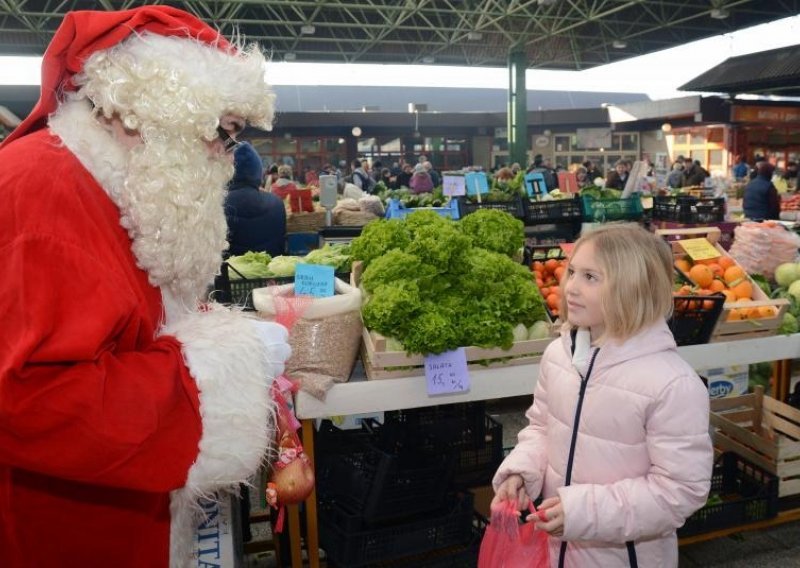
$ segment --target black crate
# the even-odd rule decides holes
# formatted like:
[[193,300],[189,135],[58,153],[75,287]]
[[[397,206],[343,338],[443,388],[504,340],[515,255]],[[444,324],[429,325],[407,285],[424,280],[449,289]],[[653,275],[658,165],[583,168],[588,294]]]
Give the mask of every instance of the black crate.
[[709,342],[712,334],[719,318],[722,313],[726,297],[720,293],[706,296],[694,295],[681,295],[673,297],[674,306],[673,313],[668,322],[668,326],[672,332],[678,346],[704,344]]
[[524,204],[525,208],[524,217],[524,221],[526,225],[548,224],[559,223],[577,223],[579,226],[583,219],[582,201],[576,196],[572,198],[535,201],[525,200]]
[[711,482],[711,494],[717,494],[722,498],[722,503],[706,505],[689,517],[677,533],[681,538],[768,519],[775,517],[778,512],[778,501],[779,481],[776,476],[753,464],[733,452],[725,452],[715,464]]
[[480,546],[488,521],[485,517],[475,513],[470,541],[466,544],[449,547],[429,552],[421,555],[411,556],[388,562],[381,562],[373,564],[369,568],[406,568],[410,567],[421,568],[477,568]]
[[[339,506],[359,516],[368,524],[386,523],[432,511],[440,507],[452,485],[454,466],[454,455],[451,447],[423,435],[416,439],[400,437],[387,432],[373,420],[363,422],[361,431],[354,430],[346,444],[346,451],[336,452],[317,451],[317,487],[321,499],[336,501]],[[369,435],[364,436],[364,430],[370,430]]]
[[[294,276],[251,279],[245,278],[226,262],[223,262],[219,274],[215,277],[214,288],[211,294],[214,300],[220,303],[242,307],[246,311],[255,311],[252,299],[252,293],[254,289],[272,286],[290,284],[294,282]],[[337,272],[335,276],[349,283],[350,279],[350,272],[344,273]]]
[[524,248],[523,259],[523,264],[530,267],[534,261],[544,262],[550,259],[562,260],[567,258],[567,253],[558,245],[528,245],[526,244]]
[[467,492],[453,497],[440,509],[410,522],[375,528],[365,528],[359,525],[360,518],[334,502],[319,502],[319,531],[320,545],[326,552],[330,565],[342,568],[353,568],[381,563],[468,543],[473,538],[473,496]]
[[479,203],[475,201],[471,201],[467,198],[462,196],[457,198],[459,214],[459,218],[461,218],[482,209],[493,209],[505,212],[521,220],[524,216],[523,202],[521,196],[517,195],[510,200],[505,202],[490,201],[492,202],[483,201]]
[[[419,440],[434,440],[447,446],[454,452],[455,467],[454,482],[457,487],[471,487],[488,484],[502,461],[502,445],[503,429],[501,424],[485,413],[485,403],[480,402],[395,411],[385,413],[384,432],[406,443],[420,443]],[[386,443],[396,443],[393,439]]]
[[654,196],[652,215],[653,220],[667,221],[692,224],[721,222],[725,220],[725,198],[702,198],[689,195],[678,195],[676,196]]

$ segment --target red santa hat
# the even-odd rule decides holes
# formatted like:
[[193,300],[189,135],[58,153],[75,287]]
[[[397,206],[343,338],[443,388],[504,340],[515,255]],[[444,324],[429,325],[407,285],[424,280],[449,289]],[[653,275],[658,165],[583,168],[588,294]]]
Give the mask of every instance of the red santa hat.
[[230,43],[215,30],[191,14],[169,6],[144,6],[130,10],[109,12],[99,11],[76,11],[67,13],[43,56],[40,98],[30,114],[3,142],[0,147],[29,133],[45,127],[48,116],[57,109],[60,92],[76,90],[71,78],[81,71],[84,63],[93,53],[112,47],[133,34],[148,32],[166,36],[175,36],[192,38],[224,50],[232,50]]

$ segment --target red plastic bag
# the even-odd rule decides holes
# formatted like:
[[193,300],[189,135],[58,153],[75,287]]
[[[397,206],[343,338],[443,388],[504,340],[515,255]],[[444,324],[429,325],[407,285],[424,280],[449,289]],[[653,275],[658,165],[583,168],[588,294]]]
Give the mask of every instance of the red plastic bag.
[[520,524],[516,506],[513,501],[505,501],[492,508],[491,518],[481,543],[478,562],[478,568],[550,568],[549,557],[548,534],[541,530],[536,530],[534,522],[527,522]]

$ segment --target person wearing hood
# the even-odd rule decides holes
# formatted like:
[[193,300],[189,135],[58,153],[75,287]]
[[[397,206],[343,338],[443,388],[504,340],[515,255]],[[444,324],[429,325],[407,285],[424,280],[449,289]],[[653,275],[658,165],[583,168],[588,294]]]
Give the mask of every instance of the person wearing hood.
[[414,168],[414,173],[409,182],[409,187],[412,193],[417,194],[431,192],[434,187],[430,174],[426,170],[423,164],[419,163]]
[[259,186],[263,169],[262,160],[252,145],[246,141],[238,145],[234,152],[234,176],[229,185],[225,201],[225,211],[228,227],[229,255],[241,255],[248,251],[265,252],[272,256],[284,255],[286,232],[286,212],[282,200],[273,194],[260,191]]
[[561,316],[565,322],[560,337],[545,349],[531,407],[526,414],[530,424],[519,432],[517,445],[500,466],[493,480],[495,496],[491,507],[498,508],[512,500],[521,511],[540,495],[544,498],[537,512],[526,518],[548,533],[551,566],[678,568],[677,530],[691,514],[705,505],[710,488],[714,454],[709,432],[709,395],[701,379],[680,355],[666,320],[673,308],[673,259],[670,247],[660,238],[637,225],[604,225],[577,240],[562,282]]
[[771,180],[776,167],[766,161],[760,161],[757,167],[757,175],[745,187],[743,198],[743,208],[745,216],[750,220],[759,221],[770,219],[775,220],[779,219],[780,213],[780,199],[777,189]]

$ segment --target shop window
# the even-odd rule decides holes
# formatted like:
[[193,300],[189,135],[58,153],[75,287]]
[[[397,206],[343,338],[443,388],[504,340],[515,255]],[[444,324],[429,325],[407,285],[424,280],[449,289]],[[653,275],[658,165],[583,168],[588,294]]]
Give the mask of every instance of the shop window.
[[708,158],[710,168],[721,168],[724,166],[723,157],[723,150],[710,150]]
[[696,131],[691,133],[691,145],[705,145],[706,141],[704,133]]
[[555,152],[567,152],[571,150],[570,143],[570,136],[566,135],[567,136],[562,135],[554,137],[555,145]]
[[724,144],[724,128],[708,128],[708,144]]
[[621,145],[620,149],[624,151],[638,151],[638,134],[624,134],[620,136],[621,141]]
[[320,152],[321,146],[321,139],[306,138],[301,140],[301,152],[306,153],[316,153]]
[[674,135],[674,143],[677,145],[684,145],[688,144],[689,139],[689,135],[686,133],[679,133]]
[[704,167],[706,166],[705,159],[705,150],[691,150],[690,157],[692,161],[698,160]]

